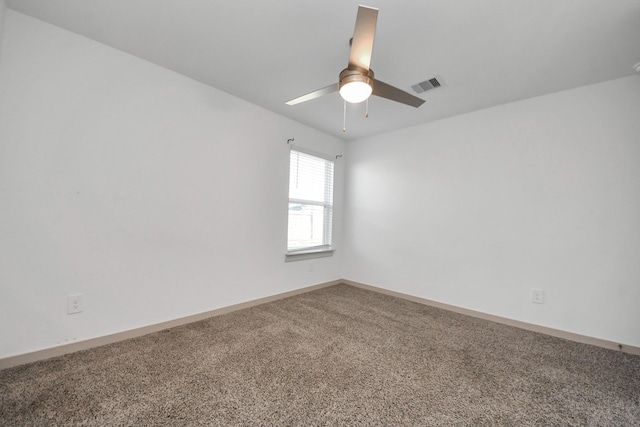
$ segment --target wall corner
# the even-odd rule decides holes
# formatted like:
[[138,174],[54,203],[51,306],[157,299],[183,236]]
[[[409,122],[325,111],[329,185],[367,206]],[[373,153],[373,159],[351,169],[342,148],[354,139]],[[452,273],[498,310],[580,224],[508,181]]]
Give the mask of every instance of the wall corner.
[[2,59],[2,49],[4,30],[4,24],[5,20],[6,10],[7,9],[5,0],[0,0],[0,62]]

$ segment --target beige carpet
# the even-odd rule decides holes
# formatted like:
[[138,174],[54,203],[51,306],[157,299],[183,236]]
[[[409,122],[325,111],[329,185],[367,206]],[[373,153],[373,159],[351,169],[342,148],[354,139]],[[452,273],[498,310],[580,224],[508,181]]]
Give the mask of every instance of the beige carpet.
[[339,285],[138,338],[0,372],[0,426],[106,425],[157,426],[225,425],[392,425],[635,426],[640,425],[640,357],[575,343],[465,316],[344,285]]

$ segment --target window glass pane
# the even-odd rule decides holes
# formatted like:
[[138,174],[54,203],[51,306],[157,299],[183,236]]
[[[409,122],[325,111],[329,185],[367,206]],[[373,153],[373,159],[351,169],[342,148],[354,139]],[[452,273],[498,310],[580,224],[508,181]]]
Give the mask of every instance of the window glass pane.
[[320,246],[324,244],[325,230],[325,208],[322,206],[308,205],[289,203],[289,210],[288,245],[288,249],[296,249],[308,247]]
[[291,150],[290,155],[289,211],[288,220],[288,250],[297,250],[322,246],[331,246],[331,239],[334,162],[295,150]]

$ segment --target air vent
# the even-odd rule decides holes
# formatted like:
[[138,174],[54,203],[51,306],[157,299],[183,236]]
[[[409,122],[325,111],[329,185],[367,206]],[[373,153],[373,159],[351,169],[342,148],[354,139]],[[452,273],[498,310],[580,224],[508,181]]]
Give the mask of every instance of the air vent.
[[419,94],[429,90],[437,88],[443,85],[441,83],[437,78],[434,77],[434,78],[412,85],[412,89],[417,93]]

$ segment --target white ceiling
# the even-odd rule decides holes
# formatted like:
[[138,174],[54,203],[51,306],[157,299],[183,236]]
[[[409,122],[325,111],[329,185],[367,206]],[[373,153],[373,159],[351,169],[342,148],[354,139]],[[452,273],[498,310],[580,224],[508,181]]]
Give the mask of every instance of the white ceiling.
[[293,106],[284,105],[287,100],[336,82],[340,71],[346,67],[354,24],[359,1],[344,0],[6,0],[10,8],[61,27],[163,66],[283,115],[346,140],[401,128],[527,98],[635,74],[631,66],[640,61],[640,0],[365,0],[367,5],[380,9],[372,62],[377,78],[407,91],[414,84],[438,75],[446,86],[421,94],[427,102],[417,109],[373,96],[369,102],[370,117],[364,119],[364,104],[349,105],[346,134],[342,132],[342,101],[338,93]]

